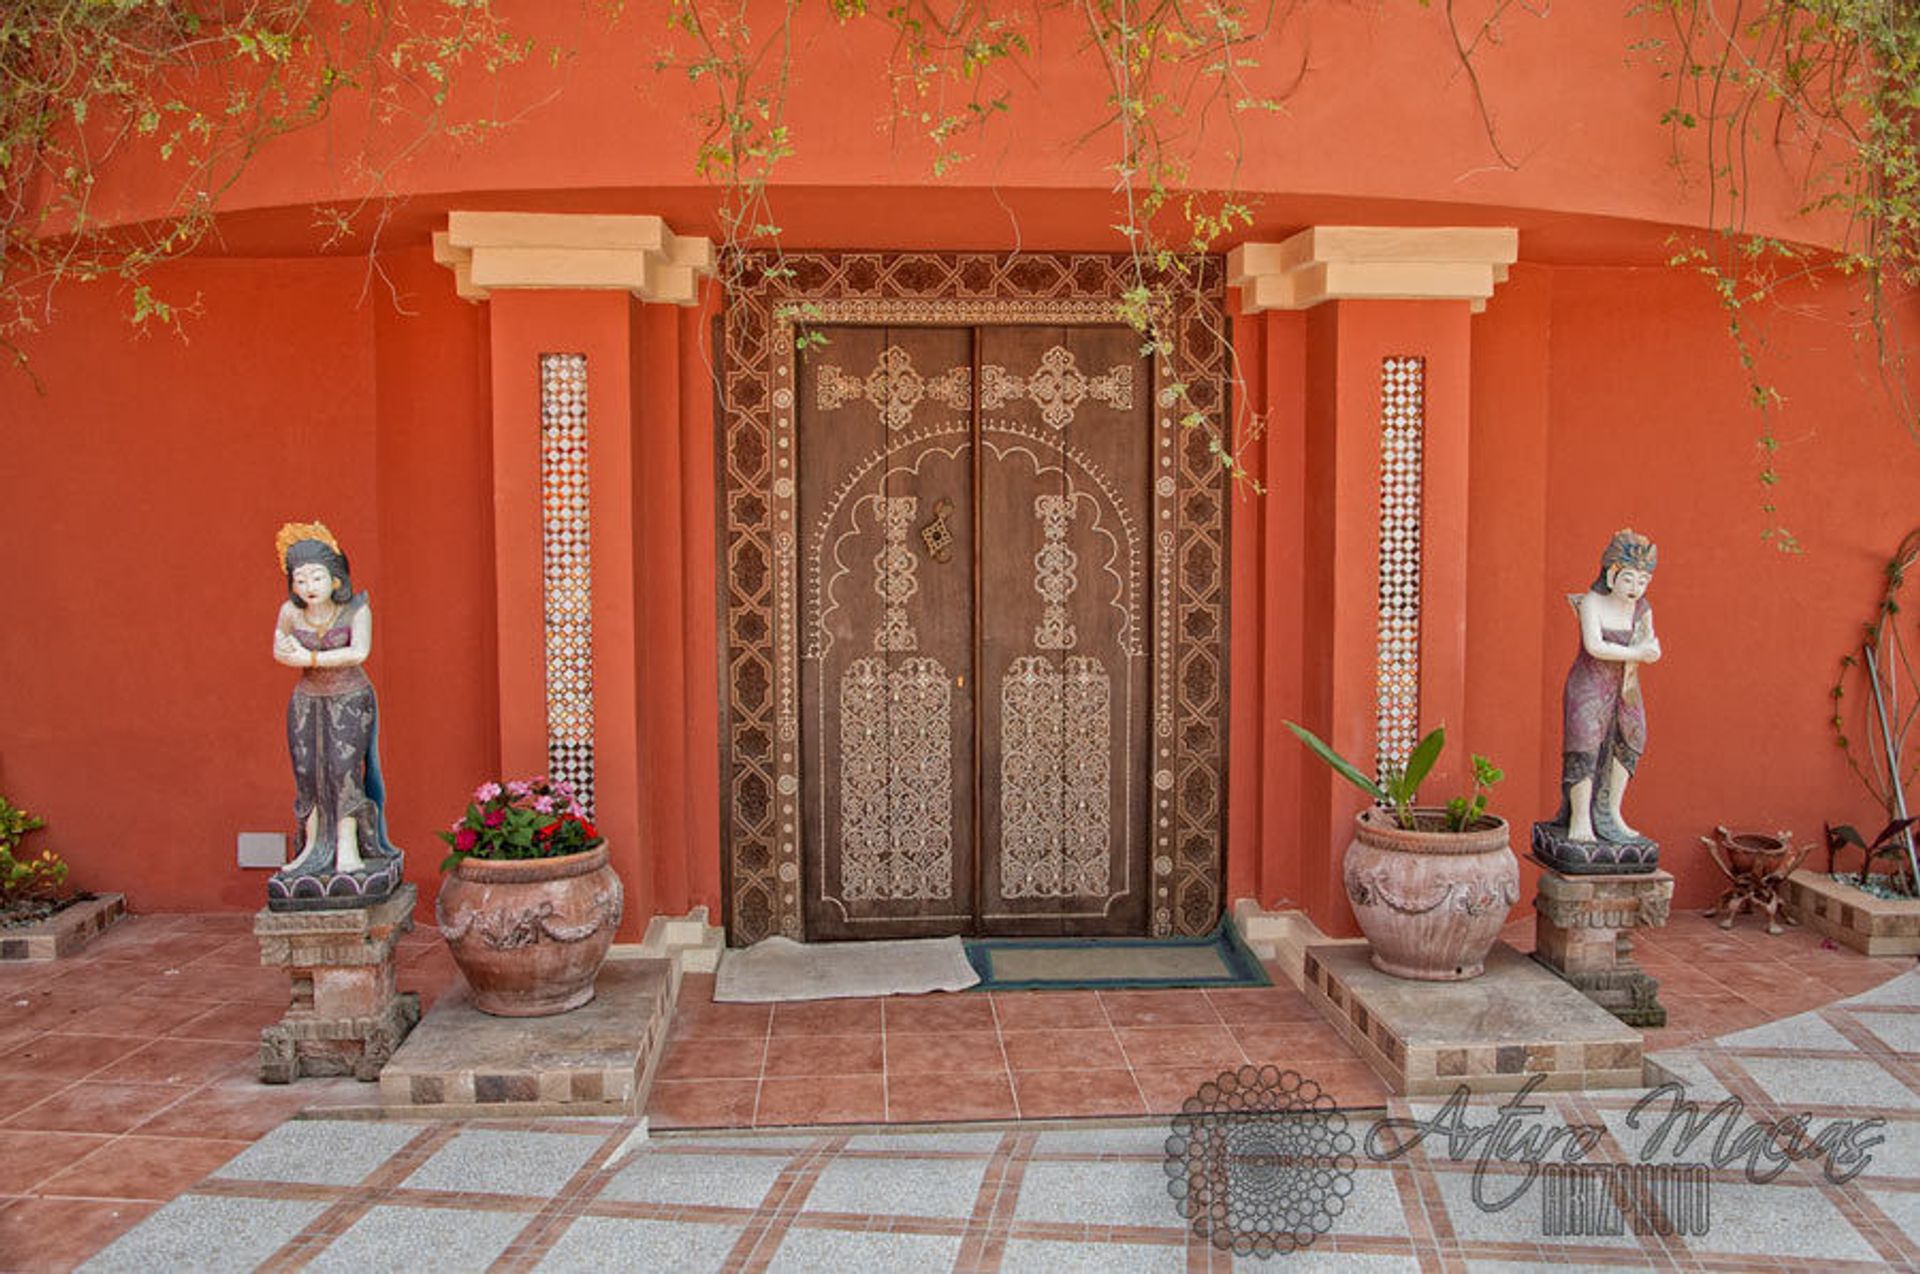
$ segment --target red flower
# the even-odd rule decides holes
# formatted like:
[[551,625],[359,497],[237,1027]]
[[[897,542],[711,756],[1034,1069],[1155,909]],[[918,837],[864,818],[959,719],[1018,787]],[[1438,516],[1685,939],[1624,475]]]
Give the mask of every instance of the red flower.
[[597,839],[598,834],[593,824],[582,819],[576,819],[574,820],[579,825],[585,838],[589,840]]
[[463,826],[456,833],[453,844],[455,850],[461,852],[470,852],[475,848],[478,842],[478,833],[470,827]]
[[484,818],[485,825],[490,828],[498,827],[505,821],[505,811],[495,806],[487,811]]

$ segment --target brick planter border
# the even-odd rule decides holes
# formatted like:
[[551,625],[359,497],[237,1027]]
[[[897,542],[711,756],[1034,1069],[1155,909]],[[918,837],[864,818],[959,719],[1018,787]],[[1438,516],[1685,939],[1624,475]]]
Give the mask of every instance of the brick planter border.
[[76,903],[33,925],[0,929],[0,961],[46,961],[71,956],[126,914],[124,895],[113,893]]
[[1820,872],[1804,869],[1794,872],[1785,885],[1785,897],[1790,913],[1805,925],[1843,945],[1870,956],[1920,955],[1920,900],[1883,900]]

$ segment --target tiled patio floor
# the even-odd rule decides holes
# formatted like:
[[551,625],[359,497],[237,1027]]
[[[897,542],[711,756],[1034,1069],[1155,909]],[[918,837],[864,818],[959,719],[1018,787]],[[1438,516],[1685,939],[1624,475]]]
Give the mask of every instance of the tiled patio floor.
[[[259,1027],[279,1017],[287,994],[284,973],[260,968],[248,916],[133,916],[75,960],[35,965],[0,964],[0,1269],[66,1269],[101,1247],[303,1107],[366,1100],[368,1089],[347,1079],[265,1087],[251,1078]],[[655,1127],[703,1123],[894,1122],[1078,1115],[1137,1115],[1171,1109],[1224,1062],[1281,1061],[1312,1074],[1349,1105],[1378,1103],[1379,1086],[1292,991],[972,994],[769,1008],[712,1005],[709,980],[688,980],[651,1112]],[[1669,928],[1642,936],[1639,957],[1662,981],[1673,1025],[1649,1035],[1649,1049],[1676,1046],[1794,1014],[1873,986],[1909,967],[1909,961],[1867,960],[1797,931],[1769,939],[1749,919],[1729,935],[1689,913],[1676,913]],[[436,934],[415,932],[405,939],[400,983],[430,1001],[455,975]],[[1531,926],[1513,926],[1508,940],[1528,946]]]
[[[1731,1089],[1750,1103],[1738,1122],[1808,1112],[1818,1129],[1830,1118],[1887,1120],[1863,1172],[1837,1185],[1810,1159],[1760,1182],[1732,1162],[1705,1174],[1708,1209],[1687,1235],[1585,1232],[1575,1237],[1548,1237],[1545,1180],[1538,1177],[1512,1207],[1492,1207],[1526,1182],[1499,1161],[1478,1172],[1472,1150],[1450,1157],[1439,1134],[1398,1158],[1370,1157],[1365,1149],[1375,1116],[1354,1116],[1355,1161],[1311,1248],[1273,1263],[1231,1260],[1190,1233],[1169,1196],[1165,1121],[1060,1130],[1024,1125],[945,1131],[827,1129],[796,1133],[675,1133],[636,1143],[634,1121],[556,1121],[540,1126],[299,1122],[283,1126],[100,1254],[88,1269],[132,1272],[176,1267],[347,1270],[394,1263],[420,1269],[760,1271],[1207,1271],[1246,1270],[1485,1271],[1545,1268],[1834,1271],[1920,1268],[1920,974],[1910,974],[1850,1002],[1664,1056],[1704,1108]],[[1639,1093],[1545,1095],[1539,1125],[1599,1128],[1589,1164],[1638,1164],[1708,1159],[1707,1149],[1648,1151],[1649,1119],[1636,1128],[1630,1114]],[[1433,1118],[1438,1104],[1393,1101],[1392,1118]]]

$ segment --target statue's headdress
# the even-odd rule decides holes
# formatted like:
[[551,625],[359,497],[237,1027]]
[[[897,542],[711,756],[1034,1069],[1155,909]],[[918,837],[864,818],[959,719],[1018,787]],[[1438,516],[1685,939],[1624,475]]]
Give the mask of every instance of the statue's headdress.
[[[309,523],[290,522],[282,526],[276,536],[275,544],[277,561],[283,570],[290,573],[296,566],[304,564],[290,556],[297,545],[310,542],[323,546],[334,557],[344,557],[334,536],[324,524],[318,521]],[[312,550],[296,555],[308,561],[321,561],[321,555]]]
[[1617,568],[1626,568],[1652,574],[1657,566],[1657,547],[1651,539],[1634,531],[1629,527],[1616,532],[1610,540],[1603,554],[1595,590],[1602,592],[1608,591],[1608,573]]

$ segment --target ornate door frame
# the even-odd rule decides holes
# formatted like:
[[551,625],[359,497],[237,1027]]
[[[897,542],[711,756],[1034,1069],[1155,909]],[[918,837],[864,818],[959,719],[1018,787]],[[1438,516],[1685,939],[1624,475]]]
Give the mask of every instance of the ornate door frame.
[[[795,465],[796,322],[942,325],[1114,323],[1133,280],[1130,259],[1105,255],[918,253],[788,253],[747,259],[725,299],[721,361],[719,541],[721,556],[723,858],[729,942],[739,946],[776,934],[802,939],[799,690],[800,592]],[[1172,354],[1152,359],[1154,484],[1152,497],[1150,710],[1153,723],[1149,836],[1154,880],[1148,925],[1153,936],[1208,933],[1219,919],[1223,890],[1228,662],[1226,477],[1203,429],[1182,427],[1166,387],[1178,382],[1223,435],[1228,428],[1224,271],[1209,259],[1202,289],[1176,289]]]

